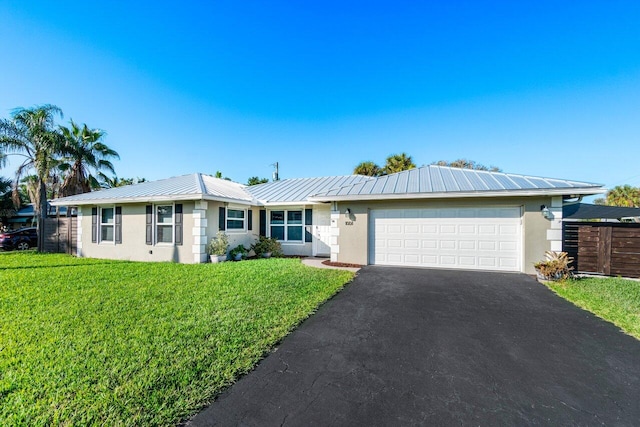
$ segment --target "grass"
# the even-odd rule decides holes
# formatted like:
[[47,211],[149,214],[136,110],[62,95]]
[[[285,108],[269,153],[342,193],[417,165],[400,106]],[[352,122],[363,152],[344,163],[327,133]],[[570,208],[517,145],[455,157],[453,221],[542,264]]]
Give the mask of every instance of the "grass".
[[629,334],[640,339],[640,282],[618,278],[593,278],[580,278],[557,282],[547,282],[546,285],[562,297],[608,321],[613,323]]
[[173,425],[194,413],[242,374],[247,372],[280,340],[353,277],[348,271],[310,269],[295,259],[267,259],[234,263],[191,265],[160,263],[139,263],[75,258],[60,254],[10,253],[0,255],[0,425]]

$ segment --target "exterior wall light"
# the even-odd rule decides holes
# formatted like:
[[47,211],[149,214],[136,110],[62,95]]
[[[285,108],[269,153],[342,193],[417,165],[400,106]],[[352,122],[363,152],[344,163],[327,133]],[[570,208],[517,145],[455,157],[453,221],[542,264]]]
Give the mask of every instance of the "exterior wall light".
[[351,215],[351,211],[350,208],[347,208],[345,212],[345,215]]
[[546,205],[541,205],[540,208],[542,215],[545,219],[549,219],[553,216],[552,215],[550,211]]

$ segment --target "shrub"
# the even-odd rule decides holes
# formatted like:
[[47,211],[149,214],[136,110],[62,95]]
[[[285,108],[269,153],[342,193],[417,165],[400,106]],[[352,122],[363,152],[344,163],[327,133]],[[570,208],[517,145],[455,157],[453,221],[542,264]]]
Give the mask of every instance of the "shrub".
[[217,237],[212,238],[207,248],[208,255],[217,255],[219,256],[226,255],[229,245],[229,240],[227,235],[223,231],[219,231],[216,236]]
[[252,245],[251,244],[251,249],[255,252],[258,257],[260,257],[267,253],[271,253],[271,255],[275,257],[283,255],[282,250],[281,244],[277,239],[273,238],[269,238],[264,236],[260,236],[258,241]]
[[246,257],[248,253],[250,251],[241,244],[232,249],[229,254],[231,258],[231,259],[235,259],[238,254],[240,254],[244,260]]
[[571,278],[573,267],[568,266],[573,262],[573,258],[568,256],[569,255],[565,252],[546,251],[545,256],[546,260],[535,263],[534,267],[540,278],[547,280],[556,280]]

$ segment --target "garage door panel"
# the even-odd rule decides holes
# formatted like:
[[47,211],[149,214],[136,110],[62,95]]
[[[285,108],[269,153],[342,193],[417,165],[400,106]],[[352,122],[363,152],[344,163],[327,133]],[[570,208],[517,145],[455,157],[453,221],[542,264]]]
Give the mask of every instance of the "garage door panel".
[[506,208],[474,208],[371,210],[371,218],[370,259],[375,264],[437,267],[452,268],[521,271],[521,238],[520,207]]
[[479,234],[488,235],[493,235],[497,234],[497,227],[494,225],[480,225],[479,228]]
[[451,224],[444,224],[440,226],[439,232],[442,234],[452,234],[456,233],[456,226]]
[[440,243],[440,249],[447,250],[455,250],[456,248],[456,242],[451,240],[441,240]]
[[437,249],[438,245],[438,244],[437,240],[422,240],[422,248],[425,249]]
[[419,225],[417,224],[408,224],[410,225],[405,225],[404,230],[405,234],[414,234],[419,233]]
[[461,240],[459,243],[459,248],[462,250],[475,250],[476,248],[476,242],[472,240]]
[[474,225],[460,225],[459,228],[459,233],[464,234],[475,234],[476,232],[476,226]]
[[405,242],[405,248],[410,249],[417,249],[420,247],[420,243],[418,240],[412,239],[407,239],[403,242]]
[[421,230],[422,234],[437,234],[438,232],[438,226],[434,224],[424,224],[421,226]]

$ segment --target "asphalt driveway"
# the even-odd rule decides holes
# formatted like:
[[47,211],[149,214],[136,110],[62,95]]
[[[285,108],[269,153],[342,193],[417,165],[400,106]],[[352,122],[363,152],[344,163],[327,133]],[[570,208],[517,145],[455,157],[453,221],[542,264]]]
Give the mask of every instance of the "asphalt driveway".
[[217,425],[269,426],[274,425],[537,425],[594,425],[599,424],[638,425],[640,418],[640,342],[624,334],[617,328],[561,299],[526,275],[378,267],[363,268],[353,283],[323,307],[293,333],[253,371],[220,396],[212,405],[189,422],[194,426]]

